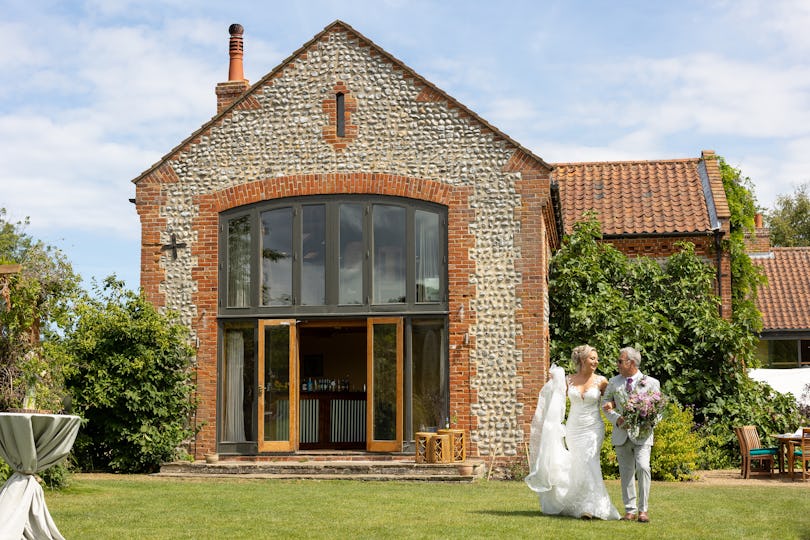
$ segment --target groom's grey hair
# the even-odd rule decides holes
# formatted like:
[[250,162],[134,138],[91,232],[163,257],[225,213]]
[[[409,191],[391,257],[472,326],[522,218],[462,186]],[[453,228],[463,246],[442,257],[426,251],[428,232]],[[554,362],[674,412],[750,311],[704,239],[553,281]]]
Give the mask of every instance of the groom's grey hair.
[[636,368],[640,368],[641,359],[641,355],[639,351],[632,347],[626,347],[621,349],[620,349],[619,353],[620,357],[623,353],[626,353],[627,358],[635,364]]

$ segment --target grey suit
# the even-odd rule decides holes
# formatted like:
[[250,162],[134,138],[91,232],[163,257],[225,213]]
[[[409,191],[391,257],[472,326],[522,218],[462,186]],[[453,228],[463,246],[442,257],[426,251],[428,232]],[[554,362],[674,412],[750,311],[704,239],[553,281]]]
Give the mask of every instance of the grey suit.
[[[654,440],[652,431],[643,439],[632,439],[625,430],[615,425],[622,415],[624,399],[626,399],[626,378],[620,374],[610,379],[603,396],[602,403],[612,402],[615,408],[605,413],[608,419],[613,426],[611,441],[615,448],[620,471],[623,502],[627,513],[647,512],[648,502],[651,479],[650,458],[651,448]],[[635,389],[639,383],[651,391],[660,391],[660,384],[657,379],[643,375],[640,371],[632,376],[631,388]],[[635,477],[638,481],[638,499],[636,495]]]

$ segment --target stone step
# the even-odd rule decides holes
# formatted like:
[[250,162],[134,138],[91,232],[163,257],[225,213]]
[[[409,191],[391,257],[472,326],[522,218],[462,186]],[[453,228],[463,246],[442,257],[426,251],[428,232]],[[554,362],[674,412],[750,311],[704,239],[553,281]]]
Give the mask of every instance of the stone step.
[[410,461],[362,461],[322,460],[314,461],[219,461],[215,463],[209,463],[205,461],[180,461],[163,464],[157,476],[190,477],[231,477],[238,476],[242,478],[300,478],[378,480],[464,481],[470,481],[485,474],[485,466],[482,460],[469,460],[464,464],[473,466],[471,475],[459,470],[460,463],[427,464]]

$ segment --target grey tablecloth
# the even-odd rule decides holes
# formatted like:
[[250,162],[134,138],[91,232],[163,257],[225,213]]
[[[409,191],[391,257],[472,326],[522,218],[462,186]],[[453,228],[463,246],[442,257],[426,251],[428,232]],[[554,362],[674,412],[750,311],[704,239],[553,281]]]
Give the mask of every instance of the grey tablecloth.
[[21,413],[0,413],[0,455],[15,471],[0,491],[0,539],[64,539],[53,522],[45,503],[43,491],[34,474],[58,463],[67,456],[75,440],[81,420],[78,416]]

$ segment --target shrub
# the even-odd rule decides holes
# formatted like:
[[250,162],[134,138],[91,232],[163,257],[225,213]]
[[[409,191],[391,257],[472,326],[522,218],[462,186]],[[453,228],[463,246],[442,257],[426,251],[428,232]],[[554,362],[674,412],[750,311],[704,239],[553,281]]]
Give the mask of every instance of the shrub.
[[[68,459],[43,471],[40,475],[42,482],[51,489],[56,490],[60,490],[68,487],[71,474],[71,466]],[[0,484],[4,484],[13,473],[12,468],[0,457]]]
[[603,418],[605,425],[605,437],[600,452],[600,459],[603,477],[606,479],[612,479],[619,478],[619,474],[618,463],[614,448],[611,442],[611,439],[613,427],[610,422]]
[[72,473],[71,472],[72,467],[68,459],[41,472],[39,475],[45,485],[49,488],[55,490],[59,490],[67,488],[69,486]]
[[691,479],[696,469],[700,451],[700,439],[694,429],[693,413],[689,408],[683,409],[677,404],[671,402],[667,407],[664,417],[655,429],[655,443],[652,450],[651,463],[653,479],[659,480],[676,481]]
[[0,264],[20,264],[19,272],[6,276],[4,294],[0,294],[0,410],[23,407],[60,411],[65,393],[63,383],[64,359],[49,350],[50,341],[59,335],[61,328],[68,323],[73,300],[83,294],[79,286],[80,280],[61,251],[33,238],[25,232],[29,220],[15,223],[6,220],[6,209],[0,208]]
[[79,464],[85,470],[106,469],[118,472],[152,472],[162,463],[178,457],[180,445],[194,434],[187,421],[194,407],[190,363],[192,351],[187,344],[188,330],[179,324],[174,316],[161,314],[140,295],[123,289],[123,284],[111,277],[106,280],[100,299],[88,299],[77,306],[76,324],[66,336],[63,344],[67,354],[73,357],[73,368],[67,379],[67,385],[72,394],[75,412],[87,420],[77,436],[74,453]]
[[4,483],[10,477],[13,472],[10,466],[0,457],[0,484]]
[[[727,449],[728,442],[727,437],[721,436],[708,429],[702,428],[698,428],[697,432],[700,442],[700,451],[698,459],[698,468],[702,470],[727,469],[732,468],[739,464],[739,459],[735,462],[734,458]],[[739,451],[735,456],[739,458]]]

